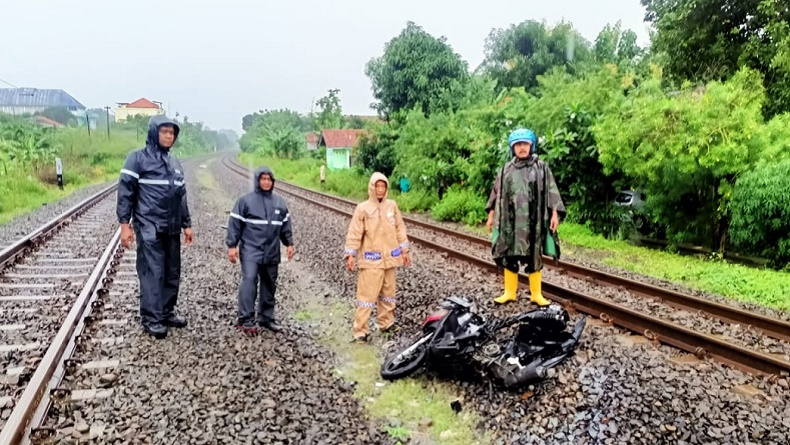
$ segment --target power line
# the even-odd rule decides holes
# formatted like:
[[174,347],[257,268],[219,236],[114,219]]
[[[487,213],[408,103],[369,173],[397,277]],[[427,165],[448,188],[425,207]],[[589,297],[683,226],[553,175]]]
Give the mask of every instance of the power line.
[[20,88],[0,78],[0,82],[4,83],[14,88],[15,88],[19,89]]

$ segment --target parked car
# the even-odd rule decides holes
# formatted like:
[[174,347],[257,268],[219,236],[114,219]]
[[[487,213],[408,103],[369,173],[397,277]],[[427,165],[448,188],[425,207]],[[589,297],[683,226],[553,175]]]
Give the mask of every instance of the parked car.
[[638,231],[643,232],[647,229],[647,219],[643,211],[646,201],[646,197],[645,193],[637,190],[622,190],[615,198],[615,204],[629,209],[623,215],[623,220],[630,220]]

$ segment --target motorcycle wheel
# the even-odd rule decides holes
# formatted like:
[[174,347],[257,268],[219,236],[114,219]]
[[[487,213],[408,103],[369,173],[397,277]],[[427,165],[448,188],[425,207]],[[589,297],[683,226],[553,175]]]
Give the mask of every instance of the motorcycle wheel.
[[[415,345],[413,344],[399,351],[384,362],[381,369],[381,375],[384,380],[394,380],[406,377],[412,374],[422,366],[427,354],[427,340],[425,336],[416,342],[417,343],[422,342],[422,344],[418,346],[412,351],[407,354],[407,351]],[[432,334],[427,335],[429,338]]]

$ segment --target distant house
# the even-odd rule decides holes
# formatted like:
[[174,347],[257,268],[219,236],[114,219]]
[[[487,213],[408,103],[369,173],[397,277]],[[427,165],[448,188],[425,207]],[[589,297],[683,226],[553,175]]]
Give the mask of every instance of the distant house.
[[32,123],[42,127],[57,128],[61,128],[65,126],[58,122],[41,115],[36,115],[30,119]]
[[151,101],[145,98],[141,98],[131,103],[117,103],[118,106],[115,110],[115,121],[117,122],[126,120],[129,116],[140,115],[148,116],[163,115],[165,112],[162,106],[161,102]]
[[0,112],[13,115],[33,114],[54,107],[64,107],[77,117],[81,117],[84,119],[86,107],[62,89],[13,88],[0,88]]
[[308,132],[305,137],[306,147],[308,151],[314,151],[318,149],[319,136],[317,133],[313,132]]
[[344,129],[345,130],[331,129],[326,129],[321,132],[318,147],[326,147],[326,166],[331,170],[351,168],[351,161],[352,149],[356,144],[359,136],[365,132],[364,130]]

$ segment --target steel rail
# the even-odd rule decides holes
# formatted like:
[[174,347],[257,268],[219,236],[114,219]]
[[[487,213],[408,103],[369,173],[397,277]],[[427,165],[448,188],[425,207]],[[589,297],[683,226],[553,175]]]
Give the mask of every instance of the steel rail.
[[[114,252],[120,240],[120,228],[118,228],[98,261],[63,323],[31,377],[21,397],[15,406],[0,434],[0,445],[15,445],[29,441],[31,428],[36,427],[38,422],[43,418],[50,403],[50,391],[56,387],[64,375],[64,361],[72,356],[77,343],[78,337],[84,326],[84,320],[88,313],[88,309],[99,294],[107,291],[104,287],[97,289],[100,284],[107,284],[112,281],[111,275],[114,274],[116,262],[112,260],[114,255],[117,259],[120,254]],[[35,417],[38,421],[34,422]]]
[[53,219],[37,228],[4,249],[0,253],[0,271],[2,271],[20,257],[28,250],[49,237],[62,226],[91,208],[111,193],[117,189],[119,184],[115,183],[98,192],[75,205]]
[[[673,307],[693,312],[701,311],[728,323],[750,326],[773,338],[790,342],[790,322],[774,318],[707,299],[701,298],[634,280],[628,278],[561,260],[555,262],[552,258],[543,256],[545,266],[562,274],[604,285],[620,288],[640,297],[657,299]],[[467,241],[479,246],[489,248],[491,240],[404,216],[404,222],[449,236]],[[353,201],[308,189],[278,180],[295,189],[301,190],[353,206],[357,205]],[[246,168],[235,163],[235,168]]]
[[[608,322],[647,337],[652,340],[659,341],[694,354],[699,357],[712,357],[726,364],[745,371],[773,375],[790,372],[790,362],[777,357],[752,350],[746,347],[730,343],[712,336],[694,331],[674,323],[622,307],[615,303],[597,298],[545,281],[542,286],[546,294],[555,299],[564,301],[567,305],[590,315],[601,318]],[[410,234],[410,239],[417,243],[495,273],[499,272],[498,266],[494,263]],[[352,212],[338,208],[324,202],[318,201],[297,193],[280,189],[284,192],[314,205],[351,218]],[[228,168],[241,176],[249,177],[250,173],[248,169],[224,158],[222,162]],[[525,274],[519,273],[519,283],[524,286],[528,285],[528,278]],[[592,270],[577,265],[575,271]],[[324,194],[312,192],[324,197]],[[630,282],[637,283],[631,280],[622,279]],[[300,187],[287,184],[295,188]],[[432,225],[431,229],[436,230]]]

